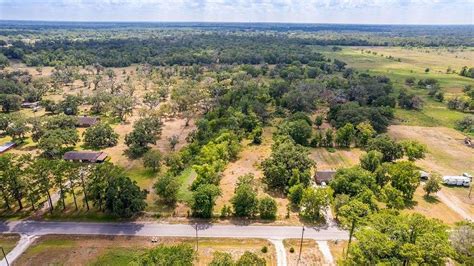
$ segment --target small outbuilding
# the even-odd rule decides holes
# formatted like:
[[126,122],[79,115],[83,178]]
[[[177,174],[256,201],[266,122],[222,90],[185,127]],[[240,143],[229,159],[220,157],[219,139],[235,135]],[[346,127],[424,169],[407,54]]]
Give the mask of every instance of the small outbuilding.
[[320,171],[317,171],[315,175],[315,180],[318,185],[327,185],[334,177],[336,173],[336,171],[334,170],[324,170]]
[[99,122],[99,118],[97,117],[79,116],[81,117],[77,117],[76,126],[79,127],[90,127],[95,125]]
[[108,155],[107,154],[103,152],[87,151],[69,151],[71,152],[66,152],[63,157],[64,160],[79,162],[88,163],[99,163],[103,162],[107,159]]

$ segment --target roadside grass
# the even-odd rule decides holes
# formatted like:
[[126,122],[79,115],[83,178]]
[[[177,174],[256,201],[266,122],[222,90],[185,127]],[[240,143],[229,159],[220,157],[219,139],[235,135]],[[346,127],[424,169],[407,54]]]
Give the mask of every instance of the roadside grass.
[[92,266],[115,265],[129,265],[133,263],[137,257],[146,250],[142,248],[132,247],[126,248],[109,248],[104,254],[99,256],[96,260],[88,264]]
[[[301,260],[299,261],[300,265],[309,265],[307,266],[323,265],[325,261],[323,256],[319,249],[317,244],[315,240],[309,239],[304,239],[303,242],[302,247]],[[299,250],[301,241],[300,239],[284,239],[283,242],[285,248],[287,259],[288,265],[298,265]],[[290,251],[291,248],[293,252]]]
[[[16,246],[16,245],[20,238],[21,237],[17,234],[0,234],[0,247],[2,247],[6,255],[7,254]],[[0,260],[3,259],[3,254],[0,254]]]
[[343,240],[339,240],[335,241],[331,240],[332,241],[328,241],[328,243],[329,247],[334,259],[334,261],[337,265],[344,258],[345,252],[347,252],[348,241]]
[[[158,237],[157,243],[152,243],[150,237],[106,236],[75,236],[51,235],[41,237],[33,243],[31,247],[24,252],[17,262],[18,265],[33,265],[39,261],[43,265],[128,265],[134,261],[137,256],[148,250],[161,244],[168,245],[174,245],[182,243],[195,247],[195,238]],[[201,238],[199,241],[199,252],[194,265],[208,265],[211,261],[215,251],[221,251],[230,253],[235,260],[246,251],[251,251],[264,258],[268,265],[276,265],[276,256],[274,247],[269,241],[261,239],[237,239],[215,238]],[[261,251],[264,245],[268,250],[266,254]]]

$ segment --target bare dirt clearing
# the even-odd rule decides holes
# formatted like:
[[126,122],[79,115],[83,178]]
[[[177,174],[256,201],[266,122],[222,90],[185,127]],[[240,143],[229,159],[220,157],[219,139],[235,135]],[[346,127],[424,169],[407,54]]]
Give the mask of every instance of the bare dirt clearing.
[[262,178],[263,178],[263,173],[260,167],[261,162],[270,156],[271,152],[271,147],[273,143],[272,135],[275,129],[270,127],[264,129],[262,144],[258,145],[251,144],[248,140],[244,140],[242,144],[242,151],[239,153],[239,157],[236,161],[229,163],[223,173],[223,177],[220,182],[220,187],[222,191],[222,196],[217,200],[216,204],[215,211],[220,211],[224,204],[229,206],[231,205],[230,201],[233,196],[237,181],[240,176],[247,174],[253,174],[255,177],[259,197],[270,195],[276,200],[278,208],[276,224],[300,224],[297,213],[290,212],[290,218],[286,218],[287,212],[288,199],[284,195],[280,195],[266,191]]

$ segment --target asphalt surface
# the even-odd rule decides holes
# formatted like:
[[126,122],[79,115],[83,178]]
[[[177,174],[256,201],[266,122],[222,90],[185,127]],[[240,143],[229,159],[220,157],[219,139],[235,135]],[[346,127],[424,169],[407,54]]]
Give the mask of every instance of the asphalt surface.
[[[0,222],[0,233],[16,233],[26,235],[33,235],[38,236],[51,234],[74,235],[116,235],[139,236],[158,236],[181,237],[196,237],[196,225],[192,224],[170,224],[148,223],[99,223],[77,222],[53,222],[31,221],[15,221],[11,222]],[[302,227],[290,226],[223,225],[209,224],[198,224],[197,229],[199,237],[214,237],[247,238],[283,239],[290,238],[301,238]],[[348,233],[334,226],[326,227],[305,227],[304,237],[317,240],[329,240],[348,239]]]

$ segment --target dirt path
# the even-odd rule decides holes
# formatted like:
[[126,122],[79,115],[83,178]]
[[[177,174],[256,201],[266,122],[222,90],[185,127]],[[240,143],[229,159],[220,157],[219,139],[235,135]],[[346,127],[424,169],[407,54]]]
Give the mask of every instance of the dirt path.
[[326,263],[329,265],[335,265],[334,263],[334,259],[331,252],[327,241],[316,241],[319,248],[324,258]]
[[275,247],[276,251],[277,259],[277,266],[288,266],[287,261],[285,248],[282,240],[280,239],[271,239],[268,241],[272,242]]
[[474,217],[468,209],[464,208],[464,203],[463,203],[456,197],[447,193],[446,193],[442,190],[440,190],[437,194],[438,198],[445,204],[465,219],[472,221],[474,221]]

